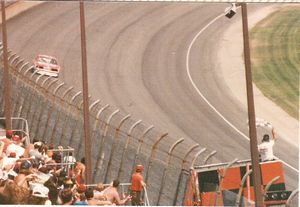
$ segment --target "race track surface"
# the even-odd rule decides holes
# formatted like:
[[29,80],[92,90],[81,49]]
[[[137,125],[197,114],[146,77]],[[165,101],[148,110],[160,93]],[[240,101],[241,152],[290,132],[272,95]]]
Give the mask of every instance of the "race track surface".
[[[187,65],[187,53],[193,39],[207,24],[224,11],[229,4],[163,3],[85,3],[89,86],[89,92],[95,99],[99,99],[118,108],[124,113],[130,113],[136,120],[140,119],[170,133],[174,137],[183,137],[190,142],[196,142],[210,150],[218,150],[215,162],[228,162],[235,158],[242,159],[250,159],[249,142],[240,133],[248,136],[247,119],[247,110],[228,91],[218,67],[220,63],[217,59],[217,53],[223,32],[235,19],[221,18],[205,30],[195,41],[191,48]],[[68,84],[74,85],[77,89],[81,89],[81,60],[80,45],[79,4],[72,2],[51,2],[45,3],[25,12],[8,22],[8,42],[10,49],[30,61],[38,54],[46,54],[56,56],[61,64],[62,72],[59,78]],[[282,141],[274,147],[276,156],[298,169],[298,148]],[[194,88],[188,75],[188,71],[200,92],[228,121],[237,128],[240,132],[229,126],[204,100]],[[286,167],[288,189],[295,189],[298,185],[298,173]],[[254,10],[258,5],[251,5],[248,11]],[[240,18],[239,14],[234,18]]]

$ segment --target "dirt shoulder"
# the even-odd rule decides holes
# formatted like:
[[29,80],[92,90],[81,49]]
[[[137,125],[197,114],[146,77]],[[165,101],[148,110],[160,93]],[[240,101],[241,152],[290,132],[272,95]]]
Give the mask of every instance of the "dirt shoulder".
[[[218,56],[220,63],[224,79],[232,93],[243,106],[247,108],[245,76],[244,68],[243,53],[242,24],[241,19],[230,26],[224,34]],[[264,119],[270,122],[275,128],[280,138],[298,146],[299,128],[299,121],[290,116],[273,102],[266,98],[254,84],[253,91],[254,89],[254,99],[255,103],[256,117]],[[249,29],[253,28],[258,22],[283,6],[282,4],[270,4],[270,6],[264,7],[255,11],[255,12],[249,14],[248,19]]]

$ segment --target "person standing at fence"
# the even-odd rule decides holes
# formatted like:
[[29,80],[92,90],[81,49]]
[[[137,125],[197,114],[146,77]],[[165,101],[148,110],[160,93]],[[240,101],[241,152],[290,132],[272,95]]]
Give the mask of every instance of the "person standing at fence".
[[262,141],[262,143],[258,145],[258,149],[260,154],[260,158],[262,162],[274,160],[275,158],[273,152],[273,147],[275,143],[276,139],[275,134],[272,130],[272,139],[269,138],[271,137],[267,134],[264,135]]
[[132,195],[131,204],[134,206],[139,205],[143,205],[143,203],[141,199],[141,193],[143,189],[144,185],[145,186],[147,185],[144,183],[142,174],[144,170],[144,167],[141,165],[137,165],[136,168],[135,172],[132,176],[131,181],[131,197]]
[[109,201],[113,204],[118,205],[122,205],[127,204],[125,203],[131,199],[131,196],[128,196],[121,200],[120,196],[118,192],[118,188],[120,183],[118,180],[114,180],[112,184],[112,186],[107,187],[103,192],[107,200],[108,201]]

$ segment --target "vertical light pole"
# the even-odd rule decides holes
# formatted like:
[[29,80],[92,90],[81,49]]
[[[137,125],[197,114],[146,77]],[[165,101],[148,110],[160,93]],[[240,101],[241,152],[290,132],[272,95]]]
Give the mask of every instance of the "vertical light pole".
[[91,183],[91,146],[89,132],[89,109],[88,90],[88,86],[87,65],[86,44],[85,26],[84,5],[84,4],[83,0],[80,0],[79,4],[80,6],[80,19],[81,39],[81,45],[82,65],[82,76],[83,96],[83,103],[84,123],[84,134],[85,146],[86,176],[86,182],[87,184]]
[[11,125],[11,87],[9,70],[8,65],[7,43],[7,36],[6,23],[5,4],[5,0],[1,0],[1,4],[2,22],[2,32],[3,52],[4,72],[3,78],[4,88],[4,111],[6,119],[5,120],[6,129],[8,129],[10,130],[12,126]]
[[245,72],[246,78],[247,100],[248,110],[249,128],[250,144],[251,158],[254,180],[255,207],[256,206],[260,207],[263,206],[263,200],[261,186],[261,176],[259,164],[259,156],[257,144],[256,124],[254,102],[253,93],[252,78],[251,65],[250,56],[249,35],[248,30],[247,7],[247,3],[241,3],[242,11],[243,38],[244,46],[244,50]]

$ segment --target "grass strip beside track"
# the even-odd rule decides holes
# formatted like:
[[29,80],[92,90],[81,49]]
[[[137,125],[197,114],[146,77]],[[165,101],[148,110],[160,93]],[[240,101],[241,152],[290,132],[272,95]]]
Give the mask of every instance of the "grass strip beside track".
[[300,6],[295,6],[293,7],[285,7],[273,13],[258,23],[251,31],[251,36],[250,34],[252,50],[253,80],[263,94],[278,105],[289,114],[298,120],[299,116],[299,82],[300,60]]

